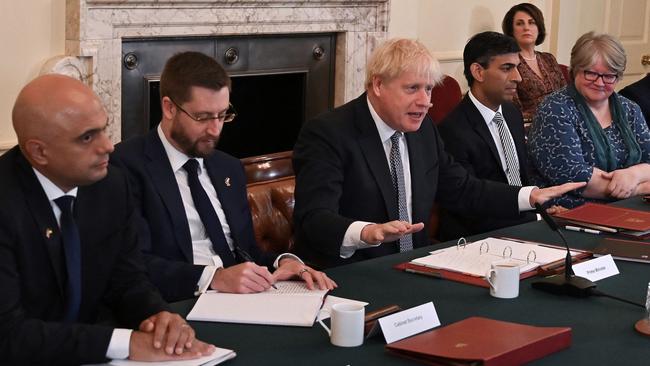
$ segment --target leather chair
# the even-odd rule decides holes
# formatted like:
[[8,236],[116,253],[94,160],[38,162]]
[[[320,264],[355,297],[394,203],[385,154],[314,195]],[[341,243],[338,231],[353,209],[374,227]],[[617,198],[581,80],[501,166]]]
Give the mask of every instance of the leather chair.
[[[428,114],[436,125],[442,121],[448,113],[452,111],[462,100],[462,95],[460,87],[457,81],[451,76],[445,75],[441,83],[434,87],[431,94],[431,103],[434,105],[429,109]],[[439,242],[435,237],[437,234],[439,223],[439,208],[437,204],[434,204],[431,210],[429,222],[429,238],[431,242]]]
[[294,245],[293,232],[293,220],[295,177],[292,166],[292,151],[271,154],[241,159],[247,179],[247,196],[251,211],[256,240],[262,250],[278,253],[290,252]]
[[429,109],[428,113],[435,124],[440,123],[448,113],[458,105],[462,99],[462,95],[460,87],[457,81],[452,76],[445,75],[441,83],[433,88],[431,95],[431,103],[434,105]]

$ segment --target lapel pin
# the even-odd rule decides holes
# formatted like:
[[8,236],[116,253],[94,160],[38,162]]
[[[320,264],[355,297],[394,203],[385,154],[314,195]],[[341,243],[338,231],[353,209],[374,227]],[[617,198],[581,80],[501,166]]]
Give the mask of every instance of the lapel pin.
[[228,187],[232,186],[231,185],[230,181],[230,177],[226,177],[224,181],[225,185]]
[[50,239],[53,233],[53,230],[50,228],[46,228],[45,233],[46,238],[49,239]]

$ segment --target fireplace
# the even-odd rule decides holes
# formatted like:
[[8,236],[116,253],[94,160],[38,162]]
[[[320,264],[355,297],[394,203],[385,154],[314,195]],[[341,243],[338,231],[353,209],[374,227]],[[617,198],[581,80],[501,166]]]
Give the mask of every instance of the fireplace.
[[205,53],[216,59],[232,77],[231,102],[237,111],[237,118],[231,123],[225,124],[219,144],[219,149],[240,158],[283,151],[292,150],[300,128],[304,121],[332,108],[334,93],[334,66],[335,34],[304,34],[225,37],[196,37],[161,39],[129,39],[123,41],[122,84],[122,140],[143,133],[158,125],[161,118],[159,88],[160,73],[167,59],[177,52],[193,50]]
[[[43,71],[71,73],[90,84],[102,100],[110,117],[108,132],[113,142],[119,142],[122,138],[145,132],[159,119],[151,112],[157,109],[154,102],[130,103],[124,95],[133,88],[153,101],[158,76],[166,59],[189,45],[177,46],[173,42],[180,39],[191,43],[190,48],[211,55],[226,67],[234,81],[233,102],[239,113],[261,113],[250,117],[258,124],[252,128],[260,132],[261,125],[272,129],[285,116],[302,115],[301,122],[331,107],[340,105],[358,96],[364,90],[365,66],[368,56],[379,42],[386,38],[389,18],[389,0],[105,0],[66,0],[66,55],[60,60],[54,60]],[[298,52],[292,47],[278,48],[272,41],[276,39],[291,42],[300,42],[311,37],[326,37],[323,41],[307,41],[308,51],[301,51],[292,58],[308,59],[312,66],[281,66],[249,67],[244,60],[251,60],[255,53],[266,49],[262,46],[251,48],[242,45],[252,38],[265,39],[268,44],[284,53]],[[236,104],[247,83],[258,85],[276,84],[284,74],[287,84],[304,86],[302,107],[287,109],[284,97],[299,98],[301,96],[267,92],[265,100],[278,97],[269,107],[252,108]],[[140,42],[159,47],[164,56],[150,60],[158,69],[134,72],[136,83],[127,85],[124,76],[125,63],[132,66],[146,60],[125,56]],[[223,135],[230,135],[249,136],[249,132],[236,130],[244,123],[238,117]],[[238,62],[227,66],[224,57],[233,58],[233,51],[226,53],[233,44],[237,50]],[[329,67],[327,76],[315,82],[318,68]],[[264,150],[280,148],[263,146],[270,138],[254,143]],[[323,101],[315,102],[311,99],[314,93],[324,97]],[[275,62],[275,58],[262,56],[262,60]],[[323,48],[323,59],[317,60],[321,52],[316,46]],[[237,151],[231,147],[236,155],[251,154]],[[225,140],[220,148],[229,146]]]

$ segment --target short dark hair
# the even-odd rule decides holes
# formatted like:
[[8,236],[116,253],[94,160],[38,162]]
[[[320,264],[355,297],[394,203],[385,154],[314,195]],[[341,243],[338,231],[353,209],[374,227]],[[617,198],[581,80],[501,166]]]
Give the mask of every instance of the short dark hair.
[[464,73],[470,87],[472,86],[474,79],[471,73],[470,67],[473,63],[477,63],[484,68],[488,68],[492,58],[499,55],[519,52],[520,48],[515,40],[511,37],[497,32],[488,31],[474,35],[467,43],[463,51]]
[[190,92],[192,87],[197,86],[207,88],[213,90],[221,90],[224,86],[231,90],[231,79],[221,65],[211,57],[199,52],[188,51],[175,54],[166,63],[163,70],[160,81],[160,95],[161,99],[166,96],[170,98],[175,102],[181,104],[189,101],[191,97]]
[[545,39],[546,33],[543,14],[539,8],[532,4],[528,3],[521,3],[512,7],[505,15],[502,22],[502,27],[503,33],[513,38],[513,26],[515,14],[520,11],[526,13],[532,17],[538,29],[538,35],[534,45],[540,45]]

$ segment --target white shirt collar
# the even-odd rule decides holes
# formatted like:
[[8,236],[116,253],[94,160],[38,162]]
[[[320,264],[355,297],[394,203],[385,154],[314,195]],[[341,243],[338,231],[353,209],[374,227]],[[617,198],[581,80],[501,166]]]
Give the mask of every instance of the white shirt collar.
[[[172,168],[173,172],[177,172],[179,169],[183,168],[183,166],[191,157],[175,148],[167,139],[165,135],[162,130],[160,123],[157,128],[157,132],[161,141],[167,156]],[[200,170],[204,169],[203,158],[195,157],[199,164]]]
[[502,107],[500,104],[496,112],[492,110],[483,104],[474,96],[470,90],[468,93],[470,99],[479,111],[488,125],[492,122],[497,111],[503,115],[502,111]]
[[382,120],[373,107],[368,97],[367,102],[369,109],[371,115],[375,124],[381,140],[383,144],[392,137],[396,130],[391,127]]
[[53,201],[58,198],[62,196],[67,195],[72,196],[76,198],[78,189],[78,187],[75,187],[69,191],[65,192],[61,189],[49,179],[41,173],[36,169],[32,167],[38,180],[46,194],[48,198],[48,200]]

